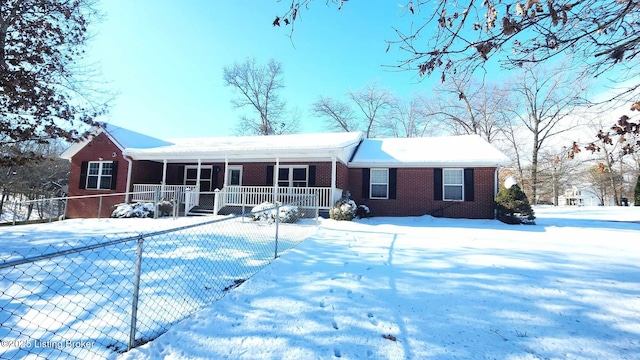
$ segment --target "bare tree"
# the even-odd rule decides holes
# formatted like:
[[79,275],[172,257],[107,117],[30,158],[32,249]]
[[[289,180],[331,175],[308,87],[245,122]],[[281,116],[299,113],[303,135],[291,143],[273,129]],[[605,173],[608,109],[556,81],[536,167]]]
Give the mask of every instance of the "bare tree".
[[557,149],[545,150],[540,153],[538,165],[538,179],[540,180],[539,195],[539,199],[547,199],[557,206],[559,196],[567,189],[574,185],[578,179],[576,175],[581,165],[581,162],[572,161],[566,156],[567,148],[564,146]]
[[[588,188],[595,194],[602,205],[608,205],[611,198],[615,198],[615,180],[619,178],[619,175],[615,172],[608,172],[601,164],[590,166],[585,172],[585,177],[587,181]],[[612,179],[614,179],[614,186],[612,186]]]
[[447,82],[442,84],[434,91],[437,96],[435,101],[430,103],[430,115],[435,116],[443,126],[456,134],[476,134],[481,136],[489,142],[493,142],[509,119],[507,113],[510,106],[506,91],[495,84],[476,81],[471,78],[453,77]]
[[[444,80],[445,72],[467,73],[496,56],[505,67],[518,67],[533,63],[542,63],[567,53],[577,55],[586,66],[580,69],[585,74],[598,75],[610,70],[614,65],[635,60],[640,48],[640,23],[636,20],[640,5],[637,1],[622,0],[618,1],[578,0],[571,2],[529,0],[525,1],[515,0],[460,1],[448,0],[410,0],[404,2],[404,10],[399,13],[414,21],[401,21],[405,28],[393,27],[398,38],[387,41],[388,47],[396,47],[407,55],[399,66],[427,75],[441,71]],[[294,0],[285,4],[281,13],[273,22],[273,26],[290,25],[292,31],[301,11],[312,9],[312,0]],[[339,8],[349,4],[342,0],[327,0],[326,4],[333,4]],[[627,79],[637,78],[637,70],[627,73]],[[636,90],[640,85],[636,81],[631,90]]]
[[[623,197],[624,187],[624,176],[628,169],[629,173],[633,175],[633,167],[625,169],[625,156],[629,154],[627,151],[628,143],[624,141],[613,141],[609,135],[604,134],[601,130],[606,120],[601,117],[596,115],[597,117],[589,122],[588,127],[591,131],[598,131],[598,138],[586,147],[591,151],[592,159],[595,163],[592,171],[598,170],[601,174],[590,174],[592,179],[597,179],[601,187],[604,186],[602,182],[606,182],[607,193],[611,194],[615,204],[620,206],[620,198]],[[626,136],[631,138],[631,134]]]
[[[554,0],[497,0],[477,1],[437,0],[408,0],[403,2],[403,11],[399,12],[401,16],[410,17],[411,21],[402,20],[402,27],[394,27],[396,38],[387,41],[387,52],[392,46],[407,55],[395,66],[424,75],[438,74],[444,83],[448,74],[471,73],[491,60],[495,60],[505,68],[517,68],[528,65],[543,64],[569,54],[575,57],[574,65],[579,66],[571,69],[577,78],[591,76],[603,78],[603,74],[615,76],[615,84],[628,84],[612,92],[607,101],[626,102],[631,104],[631,111],[640,111],[640,74],[637,58],[640,48],[640,24],[638,17],[640,2],[631,0],[606,1],[596,0],[577,0],[570,2]],[[273,26],[290,25],[291,36],[301,11],[312,9],[312,0],[294,0],[287,3],[273,22]],[[631,119],[627,116],[622,133],[617,132],[611,136],[626,142],[625,134],[640,134],[640,121]],[[343,0],[326,0],[327,6],[332,4],[339,9],[350,4]],[[627,154],[640,151],[640,142],[629,143]],[[579,151],[580,145],[576,143],[571,149]]]
[[534,202],[537,198],[538,174],[538,161],[539,153],[550,139],[557,135],[572,129],[574,124],[570,123],[577,109],[585,103],[583,96],[584,89],[580,79],[570,78],[566,75],[562,75],[560,69],[548,69],[526,66],[523,70],[522,76],[513,83],[511,91],[514,96],[513,102],[517,105],[513,110],[513,117],[519,120],[529,134],[531,146],[531,192],[530,197]]
[[[31,200],[40,198],[63,195],[62,190],[68,183],[68,174],[70,165],[68,161],[58,158],[65,146],[61,141],[50,141],[52,142],[39,144],[30,142],[23,142],[16,146],[24,147],[20,151],[26,153],[33,153],[42,160],[18,165],[0,167],[0,188],[2,193],[0,195],[0,213],[2,213],[5,202],[10,196],[15,198],[19,197]],[[33,205],[30,205],[28,209],[29,213],[33,210]],[[39,207],[38,211],[44,210]]]
[[423,94],[414,95],[408,100],[397,98],[391,103],[389,112],[382,122],[380,126],[382,132],[393,137],[420,137],[433,134],[437,131],[432,126],[432,118],[428,113],[426,107],[428,100]]
[[393,97],[390,91],[386,88],[379,86],[377,82],[374,82],[367,85],[362,89],[357,91],[353,91],[348,94],[349,98],[353,101],[363,116],[364,124],[364,131],[367,138],[374,136],[376,133],[376,128],[385,115],[384,112],[390,108],[393,101]]
[[387,113],[391,108],[395,100],[390,91],[386,88],[382,87],[376,82],[371,82],[362,89],[347,93],[347,96],[355,106],[355,112],[349,103],[336,100],[330,97],[320,97],[312,106],[311,110],[314,115],[328,120],[327,127],[332,130],[345,131],[360,131],[364,132],[367,138],[378,135],[378,129],[386,119]]
[[508,145],[502,150],[512,159],[514,159],[514,175],[522,190],[526,193],[530,193],[530,183],[528,177],[525,172],[526,168],[526,158],[524,157],[525,151],[526,138],[520,130],[520,127],[514,122],[506,122],[502,130],[503,137]]
[[312,113],[317,117],[326,119],[326,128],[330,130],[343,131],[349,132],[354,131],[358,131],[358,123],[353,110],[349,104],[345,102],[341,102],[331,97],[321,97],[317,101],[312,104]]
[[83,63],[85,47],[88,39],[88,25],[98,19],[98,14],[91,0],[66,1],[60,0],[5,0],[0,5],[0,90],[0,165],[13,165],[25,163],[38,158],[37,153],[21,151],[20,142],[45,143],[59,138],[69,141],[79,140],[85,132],[78,129],[81,125],[86,125],[86,130],[93,124],[94,118],[104,112],[105,106],[94,102],[88,94],[89,67]]
[[295,121],[285,119],[286,113],[286,102],[279,97],[279,91],[284,88],[284,80],[282,64],[274,59],[269,60],[266,65],[259,65],[255,58],[248,58],[243,62],[234,64],[223,68],[223,80],[225,86],[230,86],[240,94],[231,101],[235,108],[249,107],[254,110],[257,114],[253,116],[243,116],[238,124],[237,132],[246,135],[250,134],[259,135],[269,135],[289,133],[295,130]]

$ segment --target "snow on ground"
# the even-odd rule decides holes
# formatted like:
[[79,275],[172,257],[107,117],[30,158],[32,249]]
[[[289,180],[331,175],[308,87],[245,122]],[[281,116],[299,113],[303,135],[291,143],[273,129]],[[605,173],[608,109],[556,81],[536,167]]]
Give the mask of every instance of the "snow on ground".
[[75,247],[89,245],[127,236],[134,236],[144,233],[154,232],[194,224],[203,221],[197,217],[184,217],[175,219],[171,218],[155,219],[148,218],[106,219],[72,219],[50,223],[0,227],[0,261],[9,261],[21,258],[57,252]]
[[[431,217],[373,218],[350,222],[323,220],[315,234],[265,267],[225,297],[173,326],[165,335],[118,357],[122,359],[168,358],[237,359],[454,359],[640,359],[640,207],[536,207],[537,226],[509,226],[493,220],[440,219]],[[203,220],[195,218],[172,219],[82,219],[42,224],[0,228],[0,259],[4,260],[86,244],[112,236],[162,230]],[[87,280],[83,293],[96,292]],[[192,256],[193,249],[187,249],[182,257]],[[65,326],[77,327],[73,320]],[[181,256],[174,250],[170,256]]]
[[178,324],[157,339],[122,355],[122,359],[170,358],[225,359],[561,359],[640,359],[640,208],[539,208],[537,226],[509,226],[490,220],[460,220],[426,217],[412,218],[374,218],[351,222],[324,221],[315,235],[256,274],[226,297]]

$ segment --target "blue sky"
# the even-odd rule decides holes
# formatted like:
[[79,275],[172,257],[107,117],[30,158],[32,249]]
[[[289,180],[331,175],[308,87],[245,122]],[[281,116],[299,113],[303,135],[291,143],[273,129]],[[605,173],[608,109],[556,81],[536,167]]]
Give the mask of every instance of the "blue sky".
[[385,39],[394,39],[392,25],[403,26],[413,19],[401,15],[402,9],[393,1],[351,1],[339,12],[335,6],[327,7],[323,1],[313,2],[311,12],[304,12],[294,34],[293,45],[286,29],[272,27],[271,23],[277,14],[282,13],[287,3],[272,1],[250,1],[246,0],[218,1],[192,0],[183,2],[164,0],[138,0],[134,1],[104,1],[99,4],[106,18],[91,29],[97,34],[90,43],[90,59],[97,62],[110,89],[118,94],[105,121],[159,138],[233,135],[233,125],[244,112],[232,108],[233,89],[222,85],[223,66],[254,56],[261,64],[273,57],[283,63],[286,88],[281,92],[289,107],[298,107],[303,113],[300,132],[319,132],[325,130],[319,120],[310,116],[309,107],[321,95],[343,98],[349,90],[359,89],[370,82],[377,81],[402,97],[414,92],[428,91],[435,79],[422,80],[413,72],[391,71],[383,66],[396,64],[403,54],[397,50],[386,53]]
[[[345,94],[375,81],[403,98],[417,92],[429,93],[439,81],[439,74],[423,80],[413,71],[399,72],[383,65],[393,65],[408,55],[393,47],[387,54],[385,40],[397,39],[392,26],[408,31],[412,21],[419,22],[426,14],[406,15],[397,2],[384,0],[348,1],[340,11],[335,5],[326,6],[324,1],[313,1],[311,11],[303,11],[291,41],[288,28],[271,27],[275,16],[283,13],[288,3],[274,0],[191,0],[187,1],[159,0],[105,1],[98,3],[106,19],[90,28],[96,35],[90,43],[89,60],[98,64],[109,89],[118,93],[105,120],[113,124],[160,138],[233,135],[234,123],[251,109],[235,110],[229,101],[235,96],[232,88],[223,86],[223,67],[253,56],[264,65],[271,57],[283,63],[285,88],[281,94],[290,108],[297,108],[303,113],[299,131],[305,133],[325,131],[324,124],[309,112],[311,104],[321,95],[346,100]],[[511,74],[487,64],[488,78],[494,80]]]

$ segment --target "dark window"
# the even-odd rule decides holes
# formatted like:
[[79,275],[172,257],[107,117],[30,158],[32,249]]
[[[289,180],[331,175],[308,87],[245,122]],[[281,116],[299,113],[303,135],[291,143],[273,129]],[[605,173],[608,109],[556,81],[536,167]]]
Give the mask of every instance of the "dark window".
[[285,166],[279,166],[278,177],[278,187],[308,187],[308,166]]

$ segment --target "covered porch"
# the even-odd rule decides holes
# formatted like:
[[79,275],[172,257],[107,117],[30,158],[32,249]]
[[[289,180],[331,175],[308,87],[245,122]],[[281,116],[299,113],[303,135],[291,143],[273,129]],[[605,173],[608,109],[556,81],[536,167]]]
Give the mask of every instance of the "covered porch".
[[228,206],[252,207],[267,201],[283,203],[306,196],[317,196],[317,205],[320,210],[328,210],[342,195],[348,185],[348,171],[347,164],[354,150],[363,138],[361,133],[328,134],[303,134],[291,135],[192,139],[169,146],[146,149],[128,149],[122,152],[126,159],[130,159],[127,187],[131,192],[130,201],[149,201],[156,197],[175,200],[182,205],[181,211],[188,215],[195,206],[215,213]]
[[136,202],[154,201],[154,199],[175,199],[180,208],[180,212],[186,215],[191,215],[207,213],[216,214],[227,207],[233,207],[248,208],[244,211],[250,211],[251,208],[264,202],[276,202],[285,203],[300,201],[300,207],[317,208],[325,212],[343,196],[343,190],[338,188],[320,187],[289,187],[267,186],[250,186],[228,185],[213,191],[199,191],[197,186],[188,185],[134,184],[131,196],[131,201]]

